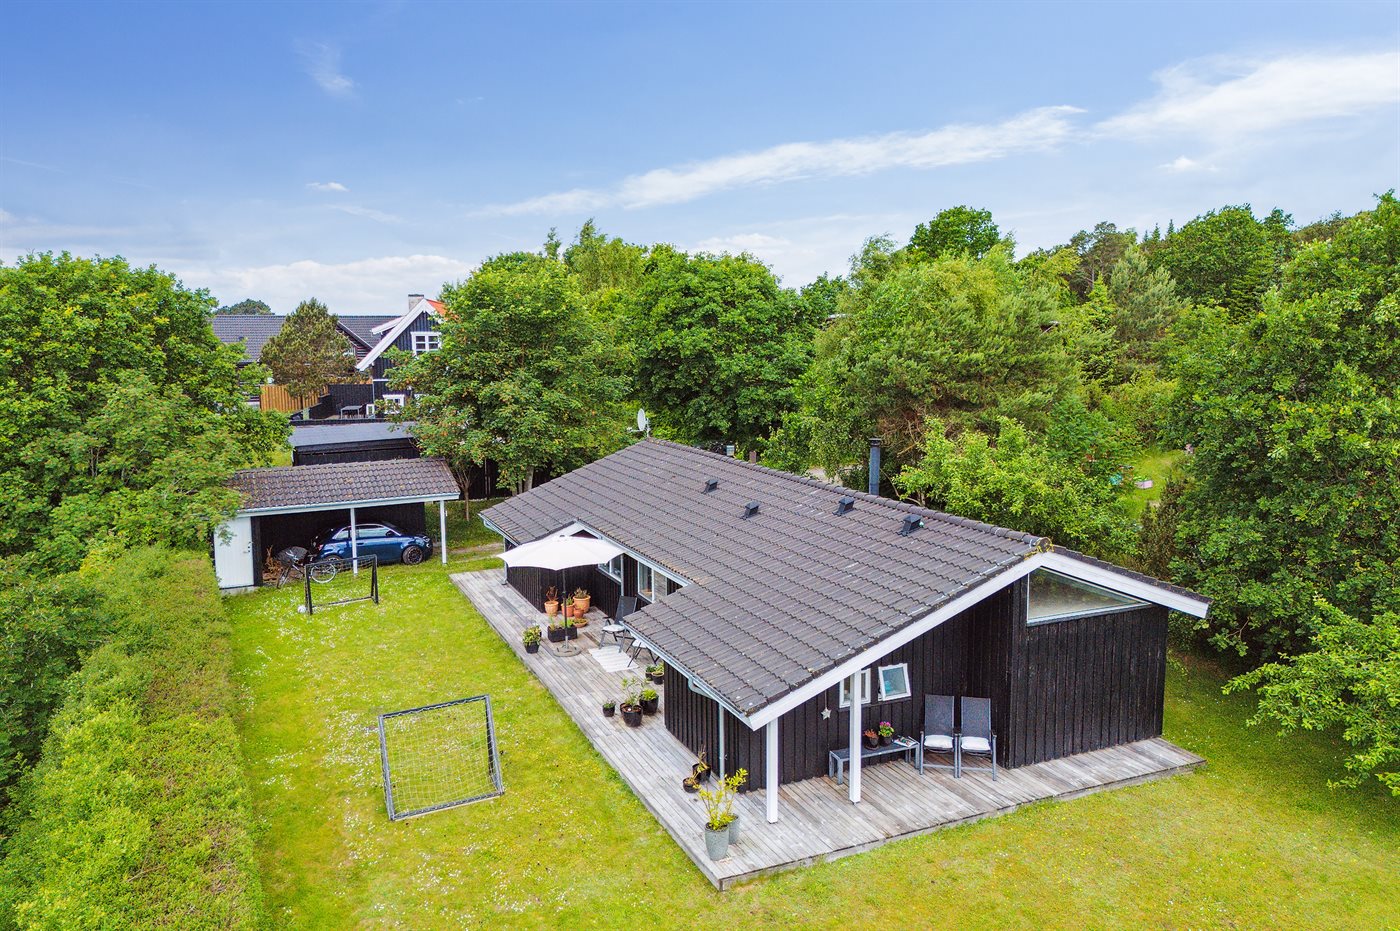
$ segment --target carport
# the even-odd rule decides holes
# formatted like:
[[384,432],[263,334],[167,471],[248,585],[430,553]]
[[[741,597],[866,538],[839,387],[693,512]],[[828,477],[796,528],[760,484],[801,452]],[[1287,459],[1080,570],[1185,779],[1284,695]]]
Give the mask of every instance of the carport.
[[388,521],[411,533],[426,533],[424,505],[437,501],[440,561],[447,562],[446,502],[459,498],[459,490],[450,470],[440,458],[418,458],[238,470],[229,483],[242,493],[242,505],[213,535],[213,559],[221,591],[246,589],[261,584],[262,566],[268,553],[292,544],[304,545],[321,529],[345,522],[354,527],[361,522]]

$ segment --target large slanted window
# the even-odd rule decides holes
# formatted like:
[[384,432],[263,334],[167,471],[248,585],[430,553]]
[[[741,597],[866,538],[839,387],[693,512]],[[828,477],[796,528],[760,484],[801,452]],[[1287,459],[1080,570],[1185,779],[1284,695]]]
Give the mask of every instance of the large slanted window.
[[1027,624],[1039,624],[1110,613],[1143,606],[1147,603],[1125,595],[1045,569],[1039,569],[1030,574]]

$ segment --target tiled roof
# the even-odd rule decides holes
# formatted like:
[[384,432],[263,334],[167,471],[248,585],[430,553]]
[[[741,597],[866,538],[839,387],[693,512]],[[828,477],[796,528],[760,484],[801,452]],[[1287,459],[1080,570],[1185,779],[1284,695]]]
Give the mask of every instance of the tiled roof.
[[254,314],[224,314],[211,317],[211,324],[215,334],[220,341],[226,344],[232,344],[245,339],[245,355],[247,359],[254,362],[258,361],[264,345],[271,337],[279,333],[286,318],[280,315]]
[[[528,541],[578,520],[693,584],[628,617],[628,624],[743,713],[748,715],[803,685],[1046,545],[1041,538],[846,489],[666,441],[646,440],[488,509],[483,516],[517,543]],[[923,525],[906,536],[899,534],[907,514],[922,518]],[[854,509],[838,517],[836,504],[845,495],[854,499]],[[758,502],[759,512],[746,520],[743,515],[748,502]],[[709,478],[719,480],[716,490],[703,492]]]
[[444,460],[433,458],[416,458],[301,466],[289,466],[240,470],[234,474],[231,484],[243,493],[242,510],[253,510],[303,507],[317,505],[345,505],[353,503],[417,498],[432,499],[458,494],[458,486]]
[[362,357],[363,353],[374,347],[380,339],[379,335],[373,332],[374,327],[398,319],[398,315],[342,315],[337,318],[341,326],[355,337],[362,345],[357,348],[357,357]]

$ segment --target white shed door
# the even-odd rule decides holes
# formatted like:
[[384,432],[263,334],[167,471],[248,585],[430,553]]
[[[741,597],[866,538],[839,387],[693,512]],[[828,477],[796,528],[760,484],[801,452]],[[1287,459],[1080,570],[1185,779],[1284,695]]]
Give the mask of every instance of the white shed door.
[[254,585],[254,568],[251,517],[235,517],[215,531],[214,544],[214,561],[216,574],[220,588],[240,588]]

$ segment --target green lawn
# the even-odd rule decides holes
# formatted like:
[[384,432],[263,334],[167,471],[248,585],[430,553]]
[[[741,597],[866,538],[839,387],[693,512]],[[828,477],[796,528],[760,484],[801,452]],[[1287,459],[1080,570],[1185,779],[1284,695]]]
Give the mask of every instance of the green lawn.
[[[244,747],[258,826],[260,863],[271,913],[278,928],[635,927],[961,927],[1397,927],[1400,918],[1400,805],[1379,791],[1329,791],[1323,783],[1341,773],[1336,745],[1315,735],[1289,741],[1243,724],[1250,702],[1219,694],[1222,677],[1202,662],[1174,663],[1168,683],[1167,736],[1211,761],[1199,773],[1064,803],[1045,803],[1005,817],[885,846],[865,854],[772,877],[722,894],[715,892],[530,674],[459,594],[436,563],[382,570],[382,602],[296,614],[297,590],[267,591],[231,599]],[[507,792],[502,798],[394,824],[384,814],[374,714],[483,692],[493,695]],[[496,564],[458,557],[450,572]]]
[[1133,464],[1133,469],[1129,481],[1133,482],[1144,479],[1150,479],[1155,483],[1151,489],[1139,489],[1130,485],[1126,497],[1127,506],[1135,519],[1140,518],[1143,512],[1153,503],[1160,499],[1167,478],[1173,469],[1186,456],[1182,450],[1170,450],[1148,449]]

